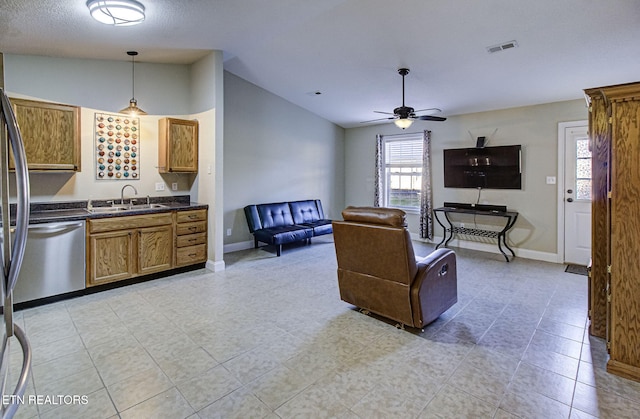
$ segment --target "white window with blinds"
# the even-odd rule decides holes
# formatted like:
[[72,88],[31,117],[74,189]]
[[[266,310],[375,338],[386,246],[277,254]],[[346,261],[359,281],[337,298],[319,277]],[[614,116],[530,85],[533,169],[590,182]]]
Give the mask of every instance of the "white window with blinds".
[[384,166],[383,186],[384,198],[383,206],[397,208],[407,211],[419,211],[421,198],[422,173],[423,161],[423,137],[420,133],[389,136],[383,136],[383,154],[382,159]]

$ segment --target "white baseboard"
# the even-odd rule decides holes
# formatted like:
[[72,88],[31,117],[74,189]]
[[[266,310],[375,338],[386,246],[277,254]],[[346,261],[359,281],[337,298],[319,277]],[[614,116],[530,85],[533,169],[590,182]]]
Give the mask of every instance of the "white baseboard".
[[205,267],[210,270],[214,272],[224,271],[225,269],[225,263],[224,261],[220,261],[216,262],[211,260],[207,260]]
[[[543,252],[527,249],[516,248],[512,247],[517,257],[554,263],[561,263],[558,254],[554,253]],[[467,249],[480,251],[497,254],[500,254],[499,250],[496,243],[486,243],[461,240],[455,238],[449,243],[453,247],[457,247]],[[236,251],[250,249],[254,247],[254,242],[251,240],[242,242],[228,244],[224,246],[224,253],[234,252]],[[421,238],[415,233],[411,233],[411,239],[413,240],[437,244],[443,239],[437,236],[431,241]]]
[[228,244],[224,245],[223,249],[223,253],[228,253],[243,250],[250,249],[254,247],[254,243],[253,239],[248,241],[240,242]]
[[[461,248],[480,251],[497,254],[501,254],[497,246],[497,243],[486,243],[462,240],[455,238],[448,245]],[[514,251],[517,257],[554,263],[559,263],[559,256],[555,253],[542,252],[528,249],[515,248],[510,246]],[[442,237],[437,236],[431,241],[420,238],[418,234],[411,233],[412,240],[421,241],[435,244],[436,245],[442,241]]]

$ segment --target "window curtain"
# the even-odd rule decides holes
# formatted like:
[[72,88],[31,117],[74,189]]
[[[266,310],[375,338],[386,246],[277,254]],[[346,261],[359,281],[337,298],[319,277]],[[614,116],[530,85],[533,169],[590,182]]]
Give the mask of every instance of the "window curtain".
[[431,183],[431,160],[430,156],[431,152],[431,131],[425,130],[423,133],[423,157],[422,178],[420,212],[420,238],[432,240],[433,238],[432,192]]
[[378,207],[382,206],[383,202],[383,172],[384,168],[383,155],[383,136],[379,134],[376,137],[376,145],[375,168],[375,178],[374,176],[375,186],[374,207]]

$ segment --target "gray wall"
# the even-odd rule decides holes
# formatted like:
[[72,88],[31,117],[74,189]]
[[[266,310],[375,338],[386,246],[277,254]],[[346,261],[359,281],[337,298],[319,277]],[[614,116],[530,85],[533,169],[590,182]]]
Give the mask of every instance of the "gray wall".
[[[419,132],[426,128],[432,131],[432,178],[434,207],[441,206],[445,201],[475,203],[479,192],[474,189],[464,189],[444,188],[443,177],[442,150],[446,148],[475,147],[475,142],[469,134],[488,137],[498,129],[488,146],[521,144],[523,148],[523,190],[482,190],[480,203],[501,204],[520,213],[516,226],[510,235],[511,242],[517,247],[528,252],[528,256],[549,259],[548,255],[557,253],[557,185],[546,185],[546,176],[557,176],[557,134],[559,122],[587,119],[588,115],[584,100],[569,101],[449,117],[445,122],[416,122],[408,131]],[[392,124],[385,124],[346,130],[345,155],[346,166],[345,175],[346,205],[369,205],[373,204],[375,139],[376,134],[395,134],[402,132]],[[415,234],[418,230],[418,218],[411,214],[408,218],[410,230]],[[436,235],[442,236],[442,229],[437,225]]]
[[[334,218],[339,217],[344,205],[345,188],[344,129],[252,84],[225,71],[224,78],[224,110],[225,116],[224,137],[224,212],[225,244],[243,244],[229,249],[240,248],[253,240],[248,230],[243,210],[246,205],[253,204],[308,199],[321,199],[326,215]],[[227,228],[232,230],[231,236],[226,235]]]

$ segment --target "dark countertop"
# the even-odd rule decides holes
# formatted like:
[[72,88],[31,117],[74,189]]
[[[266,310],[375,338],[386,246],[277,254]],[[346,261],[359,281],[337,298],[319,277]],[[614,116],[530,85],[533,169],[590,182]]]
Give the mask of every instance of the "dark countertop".
[[[182,196],[154,197],[150,198],[150,203],[155,204],[162,204],[166,206],[162,208],[145,208],[141,209],[134,206],[131,210],[125,210],[116,212],[100,213],[92,213],[87,210],[88,201],[53,202],[51,203],[31,203],[31,207],[29,223],[35,224],[83,220],[88,219],[108,218],[124,216],[158,213],[176,210],[180,211],[198,209],[208,209],[208,205],[191,202],[189,194]],[[92,206],[96,208],[101,207],[107,207],[111,205],[110,201],[104,200],[92,200]],[[145,204],[147,199],[138,199],[139,204]],[[117,198],[115,202],[120,201]]]

